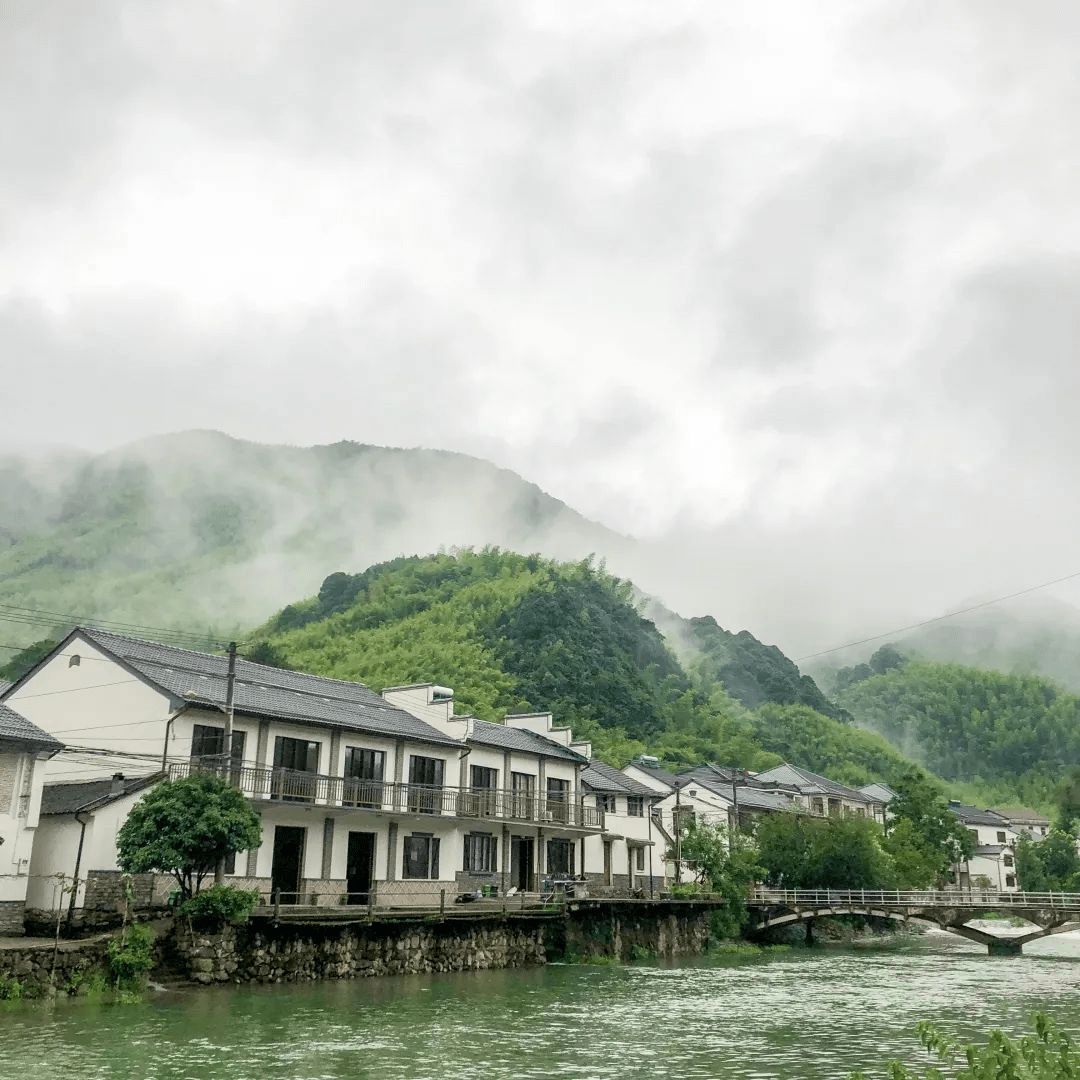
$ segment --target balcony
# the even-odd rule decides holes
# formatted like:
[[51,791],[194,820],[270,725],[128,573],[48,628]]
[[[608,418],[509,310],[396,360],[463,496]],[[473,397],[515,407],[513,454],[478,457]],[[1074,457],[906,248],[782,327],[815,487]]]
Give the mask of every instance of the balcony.
[[[232,783],[248,797],[257,801],[303,803],[329,807],[353,808],[398,815],[407,814],[507,821],[598,830],[604,825],[604,812],[594,807],[587,807],[572,799],[562,800],[498,789],[476,790],[345,778],[281,768],[261,766],[248,762],[234,762],[228,772]],[[196,761],[170,763],[168,777],[174,779],[202,772],[225,773],[224,764],[205,757]]]

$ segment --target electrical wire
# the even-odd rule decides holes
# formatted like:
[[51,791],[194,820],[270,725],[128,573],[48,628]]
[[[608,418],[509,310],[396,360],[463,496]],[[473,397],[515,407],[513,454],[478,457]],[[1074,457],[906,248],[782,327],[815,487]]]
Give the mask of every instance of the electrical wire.
[[834,647],[794,658],[797,663],[891,637],[943,621],[1078,578],[1080,578],[1080,570],[1067,575],[1004,595],[899,628]]

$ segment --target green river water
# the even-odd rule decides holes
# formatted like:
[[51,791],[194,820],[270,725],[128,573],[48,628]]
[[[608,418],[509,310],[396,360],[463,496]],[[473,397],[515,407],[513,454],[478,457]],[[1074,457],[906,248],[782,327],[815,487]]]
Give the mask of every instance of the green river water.
[[887,947],[794,949],[753,958],[708,958],[676,965],[550,965],[546,968],[267,987],[254,986],[151,992],[142,1005],[107,1006],[78,1001],[0,1005],[0,1080],[123,1078],[127,1080],[398,1080],[643,1078],[647,1077],[838,1080],[860,1066],[878,1077],[888,1056],[924,1064],[913,1029],[918,1019],[933,1019],[960,1037],[974,1038],[993,1025],[1020,1033],[1034,1009],[1045,1009],[1069,1032],[1080,1032],[1080,936],[1071,933],[1028,945],[1020,958],[989,958],[982,948],[937,932]]

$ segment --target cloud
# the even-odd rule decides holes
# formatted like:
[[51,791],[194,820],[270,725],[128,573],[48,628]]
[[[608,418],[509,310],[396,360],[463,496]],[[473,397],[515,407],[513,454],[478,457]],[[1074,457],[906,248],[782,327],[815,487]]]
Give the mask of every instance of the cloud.
[[616,528],[667,543],[674,571],[657,555],[656,576],[684,608],[743,612],[780,635],[825,636],[809,613],[829,608],[838,627],[921,613],[956,596],[1022,580],[1069,556],[1066,541],[1080,524],[1063,494],[1079,481],[1073,416],[1080,213],[1074,207],[1080,156],[1074,121],[1080,17],[1064,0],[968,0],[945,9],[924,2],[629,2],[342,0],[98,5],[92,18],[76,3],[22,3],[0,49],[0,114],[15,135],[0,151],[0,364],[21,395],[6,439],[101,448],[198,423],[257,440],[314,443],[343,438],[480,452]]

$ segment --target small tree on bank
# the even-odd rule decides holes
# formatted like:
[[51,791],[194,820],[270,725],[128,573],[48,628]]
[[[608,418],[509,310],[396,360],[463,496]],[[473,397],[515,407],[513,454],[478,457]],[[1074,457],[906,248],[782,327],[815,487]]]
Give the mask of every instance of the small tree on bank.
[[180,885],[182,901],[198,892],[205,877],[213,873],[218,861],[236,852],[258,848],[262,839],[261,820],[242,795],[222,777],[206,773],[173,780],[164,780],[138,801],[116,837],[120,868],[129,873],[159,872],[172,874]]
[[684,829],[681,845],[682,858],[694,866],[697,883],[723,897],[723,906],[714,910],[711,922],[714,933],[724,937],[735,937],[747,919],[746,900],[752,883],[765,873],[757,862],[755,845],[737,832],[729,836],[729,830],[722,825],[708,825],[691,818]]

